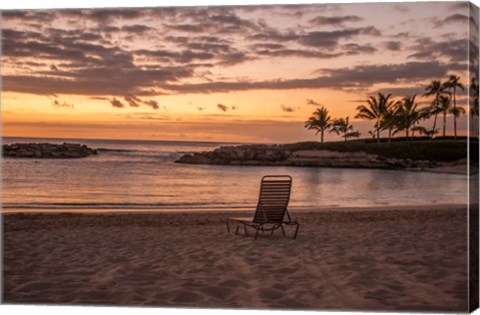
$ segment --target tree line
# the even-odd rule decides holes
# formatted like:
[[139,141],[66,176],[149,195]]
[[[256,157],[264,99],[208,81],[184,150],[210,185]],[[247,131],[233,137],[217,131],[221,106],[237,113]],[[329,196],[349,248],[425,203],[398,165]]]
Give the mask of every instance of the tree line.
[[[369,133],[375,141],[380,141],[382,131],[388,131],[388,142],[397,133],[404,132],[407,141],[412,140],[417,132],[422,135],[432,138],[439,132],[437,125],[438,116],[441,115],[443,119],[443,138],[446,134],[447,113],[452,115],[454,127],[454,139],[457,139],[457,118],[466,113],[465,109],[457,104],[457,91],[466,89],[458,76],[450,75],[446,81],[434,80],[425,88],[425,92],[422,96],[427,98],[434,97],[430,105],[420,108],[416,101],[417,95],[405,96],[402,100],[395,101],[390,94],[378,93],[377,97],[371,96],[366,100],[366,104],[358,106],[355,118],[367,119],[374,122],[373,129]],[[358,138],[361,134],[354,130],[349,121],[349,117],[332,119],[326,107],[322,106],[314,111],[312,115],[305,123],[305,128],[316,131],[316,134],[320,133],[321,142],[324,143],[324,135],[326,131],[335,133],[342,136],[345,141],[350,138]],[[478,84],[473,77],[470,87],[472,91],[473,104],[471,111],[471,116],[478,116]],[[433,125],[430,129],[420,125],[420,121],[433,118]]]

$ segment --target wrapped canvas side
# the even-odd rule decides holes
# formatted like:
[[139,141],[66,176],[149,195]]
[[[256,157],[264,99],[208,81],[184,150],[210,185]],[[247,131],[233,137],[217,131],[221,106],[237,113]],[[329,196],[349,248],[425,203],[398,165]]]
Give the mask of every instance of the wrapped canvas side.
[[477,6],[470,4],[469,31],[469,76],[470,80],[469,95],[469,129],[469,150],[470,154],[469,173],[469,202],[470,206],[469,217],[469,310],[472,311],[478,308],[479,302],[479,210],[479,176],[478,172],[479,158],[479,93],[479,86],[478,82],[479,74],[479,10]]

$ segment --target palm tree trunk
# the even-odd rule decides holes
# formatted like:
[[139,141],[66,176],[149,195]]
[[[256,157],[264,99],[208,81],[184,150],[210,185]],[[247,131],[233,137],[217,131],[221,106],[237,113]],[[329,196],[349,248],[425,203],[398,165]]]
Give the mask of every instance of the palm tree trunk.
[[322,128],[321,133],[321,143],[324,143],[324,131]]
[[388,142],[391,142],[392,132],[392,128],[389,128],[389,135]]
[[380,130],[378,127],[377,132],[377,141],[379,144],[380,140]]
[[432,139],[435,133],[437,119],[438,113],[436,113],[434,118],[434,122],[432,130],[433,130],[432,137],[431,135]]
[[447,115],[446,111],[444,111],[443,116],[443,135],[444,139],[446,135],[446,113]]
[[453,118],[454,116],[454,138],[456,141],[457,137],[457,132],[456,115],[456,88],[454,85],[453,90],[453,105],[454,113]]
[[[432,129],[433,133],[432,133],[431,137],[432,139],[435,133],[437,119],[438,113],[436,112],[435,114],[433,127]],[[438,96],[437,94],[436,102],[436,106],[435,110],[439,109],[438,108]]]

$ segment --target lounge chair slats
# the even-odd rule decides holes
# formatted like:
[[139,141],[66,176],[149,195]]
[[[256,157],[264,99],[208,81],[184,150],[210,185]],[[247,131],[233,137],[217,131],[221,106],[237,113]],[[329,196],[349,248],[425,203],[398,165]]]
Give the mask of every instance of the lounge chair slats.
[[297,235],[299,227],[299,223],[293,220],[288,212],[288,205],[290,198],[292,179],[289,175],[270,175],[262,177],[258,203],[253,218],[235,217],[227,219],[227,231],[230,232],[229,222],[237,222],[236,235],[239,229],[239,224],[243,224],[245,235],[247,235],[247,226],[256,229],[255,240],[258,236],[259,231],[265,232],[269,230],[272,234],[275,229],[281,228],[283,235],[285,236],[284,225],[295,225],[296,229],[293,238],[295,239]]

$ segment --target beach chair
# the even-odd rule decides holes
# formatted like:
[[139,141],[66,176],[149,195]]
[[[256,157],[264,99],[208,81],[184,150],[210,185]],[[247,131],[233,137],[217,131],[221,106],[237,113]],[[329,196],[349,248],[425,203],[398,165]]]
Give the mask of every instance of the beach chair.
[[245,236],[248,236],[247,227],[255,229],[255,238],[256,240],[260,231],[265,232],[269,231],[271,235],[276,229],[280,228],[284,237],[286,237],[284,225],[290,225],[295,226],[295,233],[292,239],[296,239],[299,227],[299,223],[292,219],[287,209],[290,197],[292,182],[291,176],[285,175],[270,175],[262,177],[260,192],[257,207],[252,218],[244,217],[232,217],[227,219],[227,232],[230,233],[230,223],[235,223],[236,227],[235,234],[238,234],[239,229],[242,225]]

